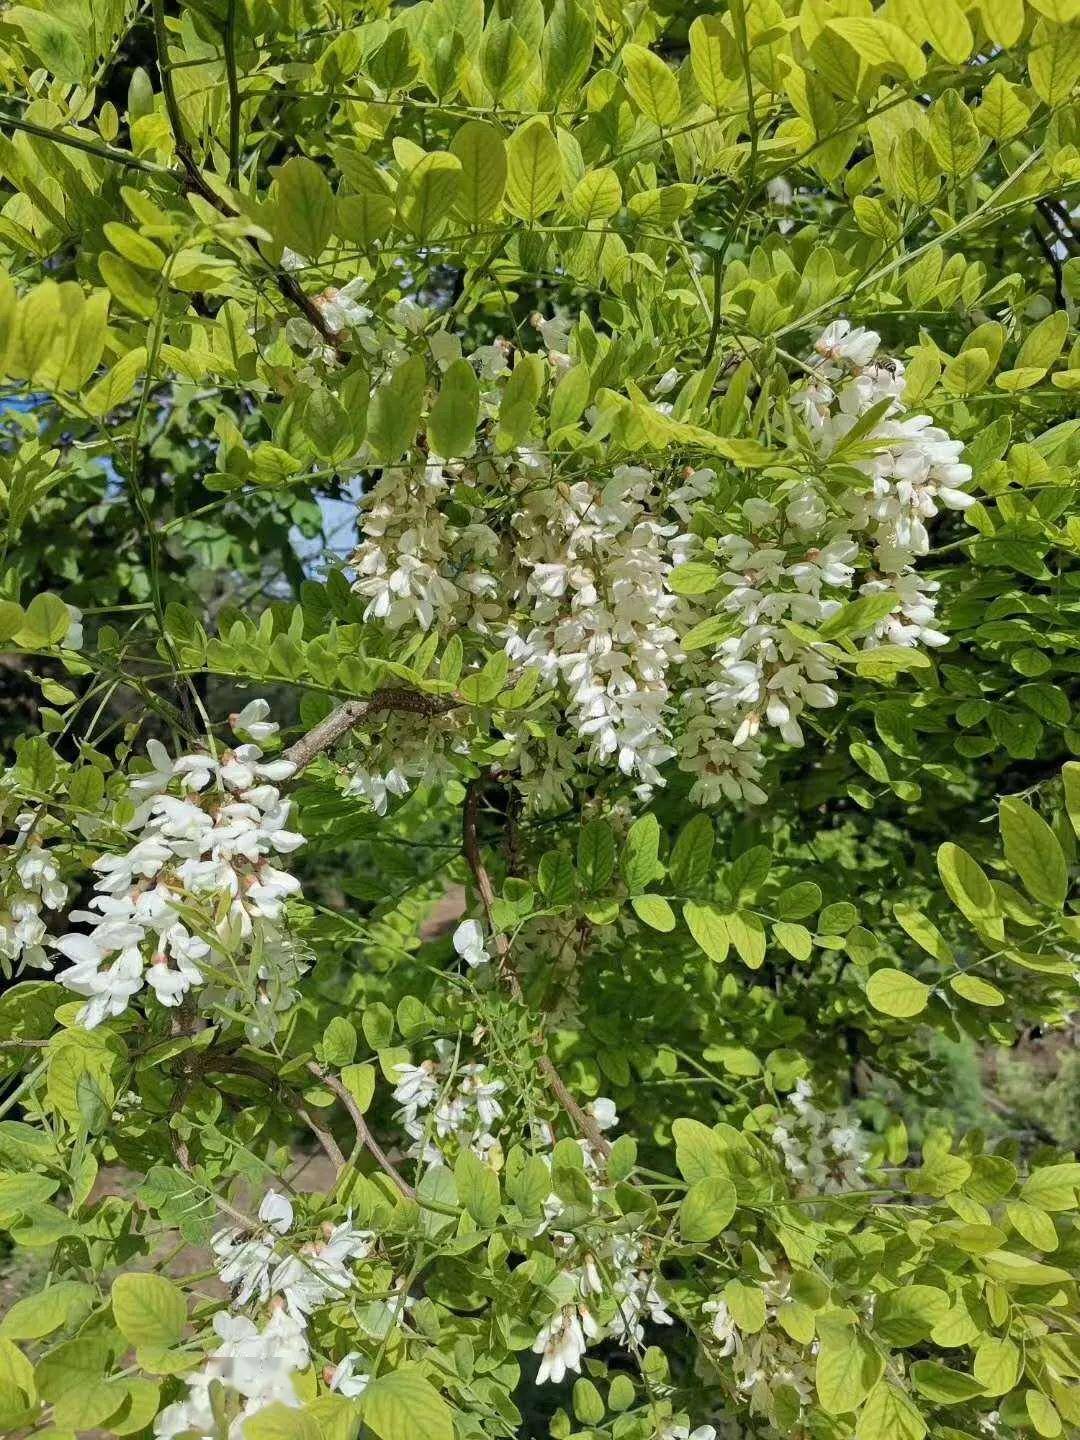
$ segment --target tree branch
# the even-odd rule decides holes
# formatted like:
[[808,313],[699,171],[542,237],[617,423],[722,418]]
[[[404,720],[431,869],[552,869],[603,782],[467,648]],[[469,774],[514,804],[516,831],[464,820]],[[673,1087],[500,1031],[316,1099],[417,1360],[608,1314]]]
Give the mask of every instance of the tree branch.
[[[491,880],[483,861],[478,838],[478,819],[482,785],[480,781],[474,780],[468,784],[463,811],[463,853],[474,879],[493,939],[501,975],[512,998],[523,1006],[527,1004],[520,976],[511,958],[508,938],[494,925],[493,914],[495,895]],[[542,1048],[538,1065],[547,1086],[578,1131],[605,1159],[610,1153],[610,1146],[593,1117],[576,1101],[546,1051],[546,1043],[540,1035]]]
[[[168,39],[163,0],[152,0],[153,15],[158,67],[168,120],[173,134],[175,150],[183,171],[183,179],[187,186],[222,214],[230,218],[238,218],[239,212],[225,201],[204,177],[187,140],[168,56]],[[304,291],[292,275],[282,269],[272,269],[273,279],[283,297],[299,309],[312,326],[343,362],[348,359],[348,352],[342,347],[340,334],[329,326],[320,308]],[[249,242],[253,255],[264,265],[263,258],[255,245]],[[234,104],[231,108],[238,126],[239,110]],[[230,127],[230,147],[235,138]],[[236,133],[235,142],[238,150],[240,135]]]
[[314,1061],[309,1061],[306,1068],[339,1099],[345,1107],[355,1128],[359,1145],[368,1151],[405,1197],[409,1199],[415,1198],[415,1191],[401,1175],[373,1136],[355,1100],[341,1080]]
[[292,762],[299,772],[369,716],[385,711],[399,711],[434,717],[446,713],[461,703],[457,698],[428,695],[418,691],[392,687],[378,691],[366,699],[346,701],[284,752],[284,758]]

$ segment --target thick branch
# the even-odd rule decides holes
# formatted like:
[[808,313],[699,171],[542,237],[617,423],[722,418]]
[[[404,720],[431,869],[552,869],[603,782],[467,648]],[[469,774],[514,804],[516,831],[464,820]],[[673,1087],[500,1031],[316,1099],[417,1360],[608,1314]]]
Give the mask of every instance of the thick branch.
[[345,702],[284,752],[284,757],[301,770],[369,716],[382,712],[399,711],[434,717],[448,712],[460,703],[455,698],[435,696],[402,688],[388,688],[376,692],[366,699]]
[[[468,784],[463,812],[463,853],[474,879],[492,935],[502,977],[512,998],[524,1007],[526,1001],[520,976],[511,958],[509,940],[496,926],[493,919],[495,895],[491,880],[483,861],[478,838],[478,820],[481,795],[481,782],[474,780]],[[539,1068],[547,1086],[578,1131],[605,1158],[610,1152],[610,1146],[593,1117],[578,1104],[544,1048],[539,1057]]]

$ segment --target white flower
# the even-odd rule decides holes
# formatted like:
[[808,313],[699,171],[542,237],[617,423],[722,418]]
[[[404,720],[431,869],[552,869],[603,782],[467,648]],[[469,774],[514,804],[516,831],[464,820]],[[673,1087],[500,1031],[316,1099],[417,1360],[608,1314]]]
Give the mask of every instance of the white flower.
[[250,701],[239,712],[229,716],[230,726],[235,733],[246,736],[252,741],[259,744],[276,734],[281,729],[279,725],[266,719],[270,712],[269,703],[264,699],[257,698]]
[[294,1213],[292,1204],[288,1199],[271,1189],[265,1195],[260,1205],[258,1217],[279,1234],[287,1233],[293,1223]]
[[881,339],[875,332],[861,328],[853,329],[847,319],[840,319],[827,326],[816,343],[815,348],[819,354],[827,359],[836,361],[843,360],[855,366],[868,364],[876,352]]
[[354,1350],[345,1355],[334,1369],[329,1380],[329,1388],[349,1398],[356,1398],[363,1394],[372,1378],[366,1368],[366,1358]]
[[735,1352],[739,1343],[739,1334],[726,1302],[718,1297],[705,1302],[702,1308],[704,1312],[711,1315],[711,1327],[713,1335],[719,1345],[718,1354],[722,1357],[730,1356]]
[[69,626],[61,642],[62,649],[77,650],[81,648],[84,642],[84,638],[82,621],[83,617],[82,611],[77,607],[68,603]]
[[587,1337],[594,1338],[599,1332],[588,1310],[583,1306],[568,1306],[560,1310],[541,1328],[532,1347],[533,1352],[542,1356],[536,1379],[537,1384],[561,1382],[568,1371],[580,1373],[581,1362],[587,1347]]
[[[274,956],[274,975],[296,979],[301,965],[284,961],[285,939],[276,927],[288,898],[299,893],[299,881],[270,861],[301,846],[304,838],[286,828],[290,807],[273,782],[294,773],[290,761],[263,762],[260,746],[251,740],[218,757],[196,752],[172,760],[157,740],[147,743],[152,768],[135,776],[130,789],[139,802],[130,826],[136,837],[126,853],[101,855],[92,865],[98,877],[88,910],[72,914],[73,921],[89,923],[89,933],[74,932],[59,939],[56,947],[75,963],[60,976],[61,984],[89,998],[79,1022],[89,1027],[120,1014],[145,981],[160,1004],[176,1007],[191,990],[204,987],[208,969],[235,971],[245,945],[260,972],[252,981],[267,979],[264,956]],[[252,984],[258,995],[260,1034],[291,1002],[291,990],[283,984],[269,1006],[265,987]],[[269,733],[266,702],[256,699],[233,719],[250,733]],[[242,986],[221,998],[232,1009],[251,992]],[[55,895],[58,881],[45,865],[41,882]],[[199,911],[203,923],[186,921],[187,910]]]
[[608,1130],[617,1124],[618,1118],[614,1102],[606,1097],[598,1097],[585,1107],[592,1115],[599,1129]]
[[491,958],[485,946],[482,928],[478,920],[473,919],[464,920],[455,930],[452,939],[454,949],[469,967],[474,967],[488,962]]

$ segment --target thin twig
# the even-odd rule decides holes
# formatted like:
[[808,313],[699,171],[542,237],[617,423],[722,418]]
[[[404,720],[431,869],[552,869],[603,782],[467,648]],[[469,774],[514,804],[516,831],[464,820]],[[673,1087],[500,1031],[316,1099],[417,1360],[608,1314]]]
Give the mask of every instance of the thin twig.
[[[187,140],[168,56],[168,36],[165,20],[163,0],[153,0],[153,12],[159,71],[167,115],[173,135],[175,150],[189,188],[197,193],[209,204],[228,218],[238,218],[239,212],[222,198],[205,178]],[[272,269],[272,276],[281,295],[299,309],[312,326],[343,361],[348,359],[348,352],[342,348],[340,334],[329,326],[320,308],[306,293],[292,275],[281,269]],[[264,263],[261,255],[255,246],[248,242],[253,254],[260,263]]]
[[461,702],[451,697],[435,696],[403,688],[388,688],[376,692],[366,699],[346,701],[284,752],[284,757],[295,765],[299,772],[369,716],[385,711],[400,711],[434,717],[457,707]]
[[327,1071],[315,1061],[309,1061],[306,1068],[340,1100],[345,1107],[355,1128],[359,1145],[368,1151],[405,1197],[411,1199],[415,1198],[415,1191],[401,1175],[373,1136],[355,1100],[339,1077]]
[[322,1149],[335,1168],[336,1173],[339,1177],[347,1166],[348,1162],[331,1132],[315,1111],[299,1103],[296,1107],[298,1114],[315,1135]]
[[[512,998],[523,1006],[527,1004],[520,976],[511,958],[509,940],[494,923],[493,912],[496,896],[480,850],[477,827],[482,785],[480,781],[474,780],[468,784],[463,811],[462,851],[473,876],[492,935],[502,977]],[[545,1050],[541,1049],[538,1065],[546,1084],[576,1128],[605,1159],[610,1153],[610,1146],[593,1117],[581,1107],[568,1088]]]
[[223,37],[223,44],[229,99],[229,136],[228,145],[229,163],[228,180],[230,185],[235,187],[238,183],[240,166],[241,121],[241,100],[238,81],[236,54],[236,22],[237,0],[228,0]]

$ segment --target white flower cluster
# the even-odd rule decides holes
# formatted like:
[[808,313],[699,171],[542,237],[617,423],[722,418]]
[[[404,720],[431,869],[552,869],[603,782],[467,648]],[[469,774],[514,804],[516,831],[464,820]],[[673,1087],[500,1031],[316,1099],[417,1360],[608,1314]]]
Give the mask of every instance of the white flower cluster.
[[[356,1283],[349,1261],[369,1255],[375,1236],[353,1228],[349,1220],[326,1228],[322,1239],[289,1252],[279,1247],[281,1238],[292,1229],[294,1214],[290,1201],[271,1190],[264,1197],[257,1216],[265,1229],[254,1232],[233,1228],[218,1232],[211,1243],[221,1281],[235,1290],[234,1305],[269,1304],[269,1317],[260,1328],[252,1318],[223,1310],[214,1316],[213,1326],[222,1343],[189,1380],[187,1396],[159,1413],[153,1429],[158,1440],[195,1436],[199,1440],[221,1440],[220,1412],[214,1406],[211,1385],[219,1383],[228,1420],[227,1440],[243,1440],[244,1422],[272,1403],[299,1409],[302,1403],[292,1377],[309,1366],[310,1354],[306,1325],[312,1312],[346,1294]],[[351,1352],[326,1374],[330,1388],[350,1397],[361,1394],[369,1379],[364,1358],[356,1352]]]
[[[674,1323],[656,1286],[655,1275],[648,1265],[641,1236],[608,1231],[591,1248],[575,1235],[558,1229],[558,1220],[566,1206],[554,1192],[545,1201],[545,1218],[537,1233],[547,1233],[561,1266],[553,1289],[562,1303],[537,1334],[532,1350],[541,1357],[536,1383],[559,1383],[568,1372],[580,1373],[581,1363],[589,1344],[607,1338],[626,1348],[640,1350],[645,1340],[645,1320],[665,1326]],[[580,1140],[584,1171],[592,1184],[594,1205],[602,1199],[599,1164],[587,1140]],[[618,1121],[613,1101],[601,1096],[586,1107],[601,1130],[611,1129]]]
[[[595,1249],[583,1248],[576,1235],[558,1229],[558,1220],[566,1206],[555,1192],[544,1203],[544,1217],[535,1235],[547,1234],[561,1265],[554,1291],[562,1303],[537,1334],[533,1349],[541,1358],[537,1383],[560,1382],[568,1371],[578,1372],[588,1344],[608,1337],[629,1348],[642,1345],[646,1318],[657,1324],[672,1324],[646,1262],[640,1238],[627,1233],[606,1233]],[[498,1122],[504,1117],[499,1098],[504,1082],[492,1078],[483,1063],[460,1063],[456,1049],[448,1040],[436,1041],[436,1060],[397,1064],[394,1097],[400,1107],[395,1117],[412,1140],[408,1154],[432,1165],[451,1164],[463,1146],[489,1164],[498,1164],[501,1154]],[[601,1197],[600,1164],[587,1139],[580,1139],[583,1173],[589,1177],[596,1201]],[[585,1107],[601,1131],[618,1123],[613,1101],[601,1096]],[[534,1132],[547,1159],[556,1139],[549,1126],[541,1122]],[[594,1314],[602,1298],[605,1321]]]
[[752,1334],[744,1334],[734,1320],[725,1300],[720,1296],[706,1302],[702,1309],[710,1316],[713,1358],[730,1359],[737,1395],[746,1402],[748,1415],[764,1417],[770,1423],[779,1423],[778,1404],[783,1398],[789,1404],[794,1400],[801,1407],[812,1402],[814,1396],[816,1343],[804,1350],[792,1342],[786,1334],[773,1328],[777,1307],[786,1293],[786,1282],[769,1281],[764,1284],[767,1324]]
[[[797,401],[818,450],[826,460],[869,410],[884,403],[883,412],[859,440],[876,452],[851,463],[871,481],[868,490],[854,489],[844,497],[842,513],[833,513],[813,481],[797,484],[776,502],[752,498],[741,507],[747,531],[722,537],[719,548],[726,564],[720,613],[731,620],[730,631],[699,670],[702,685],[691,689],[680,764],[697,775],[691,796],[706,805],[725,797],[762,804],[760,731],[773,727],[789,745],[804,743],[800,720],[805,711],[836,705],[836,669],[812,646],[793,636],[788,622],[811,629],[827,621],[847,598],[885,594],[893,603],[861,642],[868,649],[881,644],[941,646],[948,638],[934,626],[936,584],[922,580],[912,566],[930,548],[926,523],[941,505],[961,511],[974,502],[960,487],[971,479],[971,468],[959,461],[963,446],[921,415],[908,416],[902,403],[904,368],[901,362],[877,358],[880,336],[840,320],[828,326],[815,345],[819,360],[814,377],[798,392]],[[873,546],[873,568],[857,588],[855,581],[861,546]]]
[[62,880],[55,856],[41,844],[32,833],[35,818],[31,813],[18,816],[19,834],[4,863],[5,883],[0,899],[0,959],[8,973],[26,968],[50,971],[53,963],[46,952],[48,941],[46,923],[41,912],[62,910],[69,896],[69,886]]
[[870,1144],[867,1136],[858,1123],[842,1112],[825,1113],[812,1104],[813,1090],[809,1082],[801,1079],[787,1100],[792,1113],[780,1115],[772,1132],[773,1143],[780,1152],[786,1169],[796,1182],[798,1195],[832,1194],[862,1188],[865,1184],[865,1167],[870,1155]]
[[74,963],[59,977],[66,987],[87,998],[79,1022],[89,1028],[121,1013],[146,983],[164,1006],[175,1006],[216,967],[222,988],[217,993],[234,1001],[245,992],[235,955],[242,946],[249,955],[247,982],[252,1026],[259,1034],[273,1029],[274,1015],[289,1004],[300,964],[279,927],[285,900],[299,891],[299,881],[272,862],[303,844],[303,837],[287,829],[291,802],[281,797],[276,783],[288,778],[296,768],[287,759],[264,760],[260,744],[276,732],[265,701],[255,699],[229,721],[241,743],[216,755],[198,752],[172,759],[159,741],[147,744],[152,768],[134,777],[130,788],[138,806],[129,827],[138,837],[127,853],[102,855],[93,865],[99,876],[88,910],[74,912],[71,918],[92,928],[62,936],[56,947]]
[[257,1216],[266,1228],[254,1234],[236,1227],[220,1231],[213,1237],[212,1248],[221,1281],[235,1291],[235,1303],[242,1306],[252,1302],[265,1303],[273,1297],[280,1297],[290,1315],[303,1323],[314,1311],[346,1294],[356,1283],[349,1262],[368,1257],[376,1240],[373,1232],[356,1230],[349,1220],[326,1228],[321,1240],[305,1244],[295,1251],[285,1251],[275,1238],[285,1236],[293,1226],[293,1207],[287,1199],[270,1190],[264,1198]]
[[400,1107],[394,1116],[412,1141],[406,1153],[432,1164],[442,1163],[447,1143],[471,1150],[484,1161],[500,1148],[495,1127],[504,1114],[498,1098],[505,1087],[502,1081],[490,1077],[483,1063],[458,1064],[455,1046],[445,1039],[435,1042],[436,1058],[418,1064],[400,1063],[394,1068],[398,1081],[392,1095]]
[[[837,499],[812,477],[786,484],[775,498],[744,501],[738,530],[721,538],[722,586],[701,600],[672,592],[671,570],[702,552],[690,520],[717,487],[714,471],[688,469],[676,477],[638,465],[618,465],[608,474],[562,480],[541,451],[527,444],[503,455],[480,439],[476,457],[448,464],[432,453],[385,469],[361,504],[362,542],[351,560],[367,618],[395,631],[473,633],[505,649],[513,677],[537,670],[542,693],[557,701],[548,724],[505,729],[506,762],[531,805],[544,809],[565,803],[576,768],[614,764],[644,792],[663,782],[662,767],[672,759],[693,777],[692,798],[701,803],[764,803],[762,735],[772,728],[790,745],[802,744],[805,713],[836,704],[836,669],[789,627],[817,628],[854,596],[887,595],[892,603],[862,644],[941,645],[946,637],[934,627],[935,586],[915,575],[914,562],[928,550],[927,522],[941,506],[965,509],[970,468],[960,462],[961,444],[902,405],[903,365],[876,357],[879,337],[838,320],[820,336],[814,375],[796,396],[818,452],[827,461],[858,421],[884,400],[885,408],[859,439],[850,464],[869,482]],[[447,751],[467,747],[467,717],[453,713],[430,722],[402,717],[372,736],[349,788],[381,813],[419,777],[429,781],[452,773]],[[481,382],[481,423],[496,415],[509,346],[496,344],[470,355]],[[567,321],[537,319],[555,373],[570,364]],[[719,640],[687,652],[682,639],[705,620],[719,624]],[[437,331],[430,344],[440,366],[462,354],[456,337]]]
[[[282,1307],[275,1308],[261,1329],[248,1317],[221,1310],[213,1318],[214,1329],[221,1342],[198,1372],[187,1378],[188,1392],[184,1399],[167,1406],[154,1420],[154,1434],[158,1440],[172,1440],[176,1437],[199,1440],[220,1440],[224,1432],[230,1440],[243,1440],[244,1422],[273,1403],[299,1409],[302,1405],[292,1377],[309,1366],[309,1348],[303,1324]],[[215,1410],[212,1387],[216,1383],[223,1390],[229,1418],[225,1433]]]

